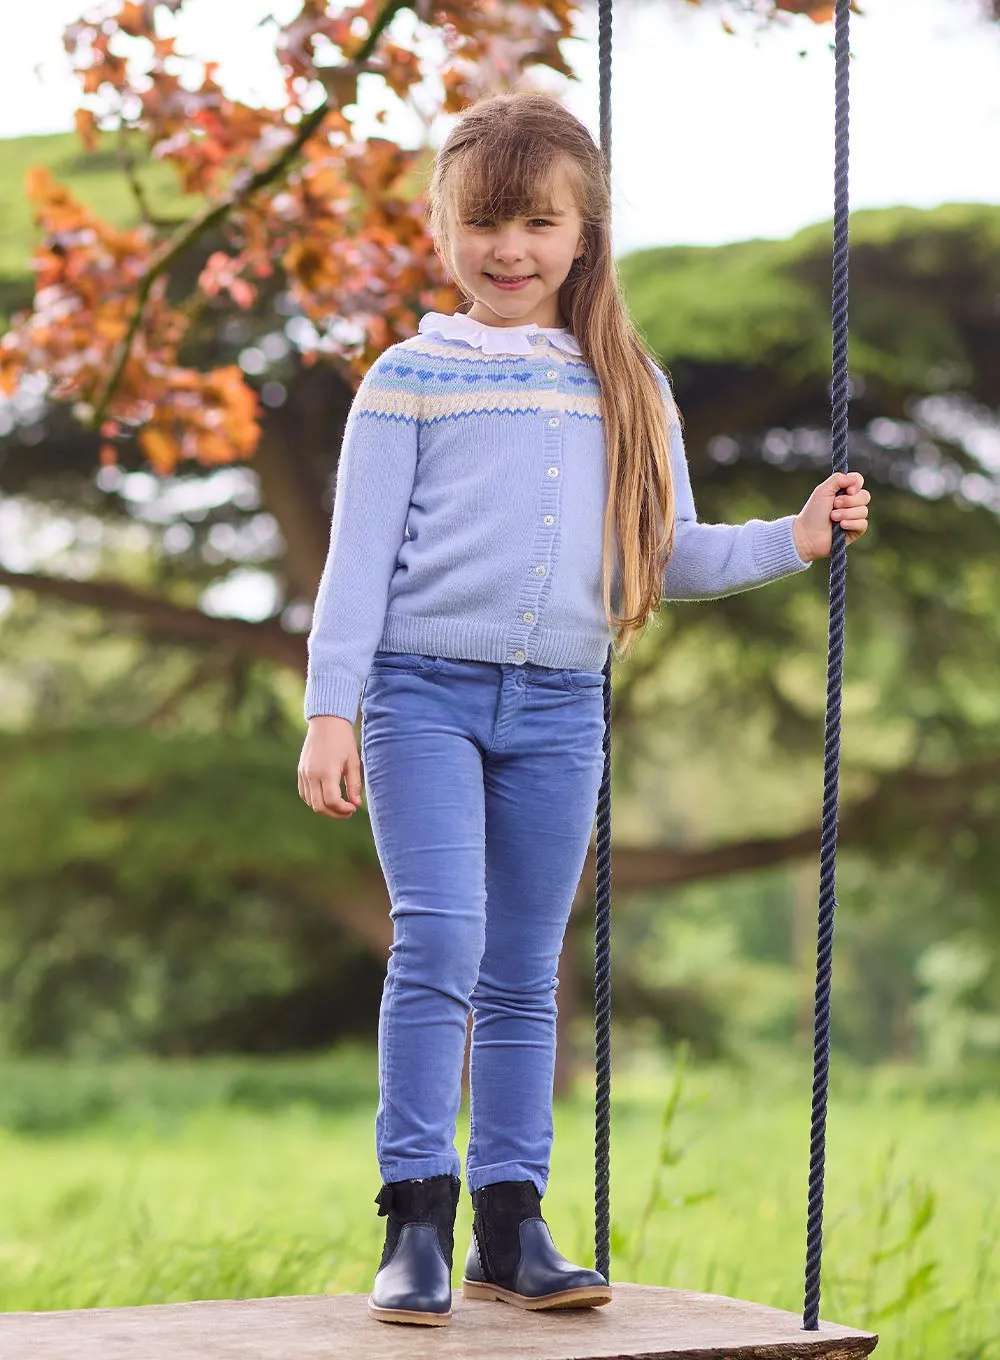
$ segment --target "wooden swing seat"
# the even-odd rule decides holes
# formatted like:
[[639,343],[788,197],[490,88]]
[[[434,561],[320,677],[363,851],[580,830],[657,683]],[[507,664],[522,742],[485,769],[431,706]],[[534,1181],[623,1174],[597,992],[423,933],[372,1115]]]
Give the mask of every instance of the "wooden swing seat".
[[614,1282],[612,1302],[600,1309],[546,1313],[529,1312],[499,1303],[470,1302],[455,1290],[452,1323],[440,1328],[381,1323],[368,1316],[366,1294],[288,1297],[46,1312],[0,1314],[0,1355],[5,1360],[336,1360],[574,1360],[860,1360],[876,1347],[876,1335],[823,1322],[818,1331],[804,1331],[801,1315],[715,1295]]

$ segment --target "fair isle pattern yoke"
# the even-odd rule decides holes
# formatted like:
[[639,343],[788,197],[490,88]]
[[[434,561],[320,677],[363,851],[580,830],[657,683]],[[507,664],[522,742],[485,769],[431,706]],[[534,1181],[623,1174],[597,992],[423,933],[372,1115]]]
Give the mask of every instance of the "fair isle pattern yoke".
[[[375,653],[406,652],[507,664],[601,671],[612,635],[603,605],[603,533],[608,481],[599,385],[592,369],[561,335],[490,335],[487,349],[476,335],[503,330],[446,317],[453,334],[424,332],[436,314],[421,319],[421,334],[387,348],[364,375],[348,415],[337,469],[329,546],[309,634],[304,716],[335,715],[354,722]],[[751,520],[741,525],[704,525],[697,520],[678,412],[665,375],[656,370],[666,406],[676,507],[674,549],[663,575],[664,600],[710,599],[757,587],[807,568],[794,547],[792,515],[773,521]],[[613,535],[612,609],[620,604],[617,535]]]
[[584,362],[550,348],[551,361],[565,368],[564,392],[532,386],[532,372],[513,356],[485,355],[467,345],[457,364],[454,344],[417,336],[393,347],[401,353],[385,364],[360,401],[359,413],[430,423],[475,413],[562,410],[567,414],[600,421],[600,388],[590,367]]

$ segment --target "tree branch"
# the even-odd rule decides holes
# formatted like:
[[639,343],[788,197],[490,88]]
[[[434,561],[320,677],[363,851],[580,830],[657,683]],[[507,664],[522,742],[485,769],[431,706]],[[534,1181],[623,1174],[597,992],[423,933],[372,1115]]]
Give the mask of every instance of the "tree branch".
[[[185,250],[220,223],[236,208],[252,197],[258,190],[279,178],[322,124],[331,107],[328,95],[313,111],[304,117],[291,141],[267,164],[249,176],[234,175],[236,187],[215,204],[202,211],[171,236],[153,256],[149,266],[138,282],[136,305],[112,372],[88,422],[92,429],[100,428],[129,358],[153,284]],[[389,0],[379,15],[364,43],[349,64],[357,69],[370,58],[383,31],[397,13],[412,6],[412,0]]]
[[[929,824],[946,839],[957,825],[968,825],[971,798],[977,788],[994,786],[1000,777],[1000,759],[967,765],[942,775],[904,768],[882,778],[870,795],[840,811],[838,841],[847,848],[874,850],[919,829],[929,849],[928,830]],[[819,854],[820,829],[818,824],[780,837],[751,839],[696,849],[614,845],[612,849],[612,890],[624,893],[657,887],[674,887],[769,867]],[[593,899],[595,884],[595,853],[590,847],[574,906]]]
[[[966,824],[969,798],[975,789],[993,787],[1000,776],[1000,759],[966,766],[946,775],[902,770],[885,777],[870,795],[849,807],[840,820],[841,837],[851,848],[877,850],[896,829],[921,833],[929,814],[941,822],[946,834],[950,826],[941,813],[952,809],[956,821]],[[618,898],[645,889],[674,887],[768,867],[819,854],[819,825],[779,837],[750,839],[709,847],[683,848],[617,845],[612,846],[612,891]],[[295,885],[312,900],[322,901],[333,918],[382,958],[392,941],[388,891],[376,861],[353,861],[349,876],[331,893],[327,875],[312,875]],[[594,897],[594,856],[590,850],[573,904],[574,913],[583,910]]]
[[168,600],[145,594],[117,583],[89,580],[80,581],[36,573],[19,573],[0,568],[0,585],[29,591],[33,594],[112,613],[127,614],[138,620],[146,631],[169,639],[227,650],[250,658],[267,660],[305,673],[306,645],[302,636],[286,632],[273,620],[255,623],[239,619],[213,617],[197,609],[177,605]]
[[119,121],[117,132],[116,152],[118,161],[132,192],[142,221],[148,225],[153,223],[153,218],[144,188],[136,170],[135,159],[128,145],[126,124]]

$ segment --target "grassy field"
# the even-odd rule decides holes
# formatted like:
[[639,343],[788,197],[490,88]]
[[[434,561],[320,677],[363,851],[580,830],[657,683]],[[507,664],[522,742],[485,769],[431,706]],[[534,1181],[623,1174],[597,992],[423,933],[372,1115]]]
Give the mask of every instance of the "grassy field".
[[[368,1291],[384,1228],[372,1202],[379,1183],[372,1150],[373,1056],[349,1051],[307,1061],[120,1065],[102,1068],[8,1064],[0,1097],[0,1309],[47,1309],[300,1293]],[[823,1316],[880,1331],[884,1360],[984,1360],[1000,1356],[1000,1272],[997,1158],[1000,1097],[939,1095],[896,1073],[861,1078],[840,1074],[831,1111]],[[648,1057],[616,1078],[613,1132],[613,1279],[702,1289],[800,1309],[809,1079],[781,1065],[743,1074],[716,1068],[680,1071]],[[587,1089],[557,1106],[557,1141],[545,1214],[564,1253],[592,1260],[592,1113]],[[471,1211],[464,1189],[457,1233],[456,1278],[467,1246]]]

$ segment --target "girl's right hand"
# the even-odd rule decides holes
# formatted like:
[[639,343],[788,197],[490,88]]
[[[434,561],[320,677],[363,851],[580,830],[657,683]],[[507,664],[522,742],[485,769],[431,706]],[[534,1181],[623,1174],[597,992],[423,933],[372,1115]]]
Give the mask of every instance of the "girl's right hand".
[[[318,715],[310,719],[298,766],[298,792],[303,801],[317,813],[337,819],[349,818],[361,803],[363,790],[361,765],[352,723],[345,718],[332,715]],[[347,802],[341,795],[341,779],[346,781]]]

